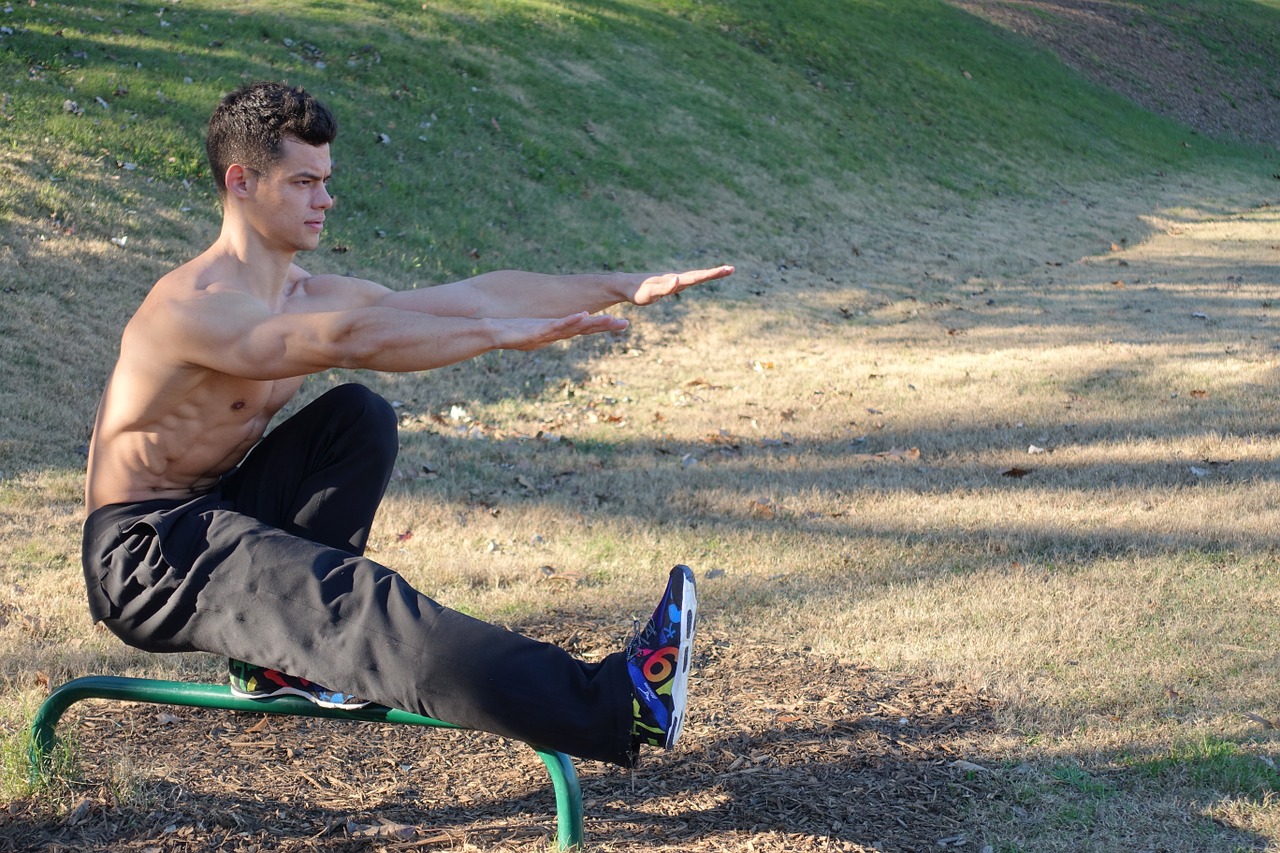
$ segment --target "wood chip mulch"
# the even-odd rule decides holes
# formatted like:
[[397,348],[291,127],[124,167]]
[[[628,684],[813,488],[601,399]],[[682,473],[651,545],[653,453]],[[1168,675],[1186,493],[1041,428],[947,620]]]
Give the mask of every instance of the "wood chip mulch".
[[[485,734],[89,700],[75,705],[60,724],[60,736],[77,741],[77,779],[60,779],[49,793],[0,808],[0,851],[144,851],[482,850],[546,851],[555,845],[555,802],[546,771],[529,747]],[[966,822],[972,800],[986,796],[974,752],[992,726],[992,699],[964,686],[916,679],[807,652],[741,644],[704,630],[691,686],[690,720],[676,751],[647,751],[635,772],[579,761],[589,851],[973,850],[977,838]],[[600,624],[582,616],[560,617],[544,626],[520,629],[583,653],[616,646]]]

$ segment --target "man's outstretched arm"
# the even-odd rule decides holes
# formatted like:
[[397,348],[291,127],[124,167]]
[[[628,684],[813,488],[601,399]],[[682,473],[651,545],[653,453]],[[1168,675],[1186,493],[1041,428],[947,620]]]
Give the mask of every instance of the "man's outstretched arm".
[[732,266],[726,265],[707,269],[658,274],[631,273],[554,275],[508,270],[490,272],[454,283],[387,294],[379,304],[384,307],[456,317],[518,318],[523,317],[557,318],[583,311],[594,313],[619,303],[647,305],[701,283],[727,277],[735,271]]
[[428,370],[461,361],[495,349],[531,350],[577,336],[619,331],[627,327],[627,320],[608,315],[579,312],[556,318],[479,318],[447,317],[374,305],[337,311],[273,314],[257,301],[234,296],[213,295],[172,308],[151,324],[178,360],[242,378],[265,381],[306,375],[330,368],[350,368],[397,372]]

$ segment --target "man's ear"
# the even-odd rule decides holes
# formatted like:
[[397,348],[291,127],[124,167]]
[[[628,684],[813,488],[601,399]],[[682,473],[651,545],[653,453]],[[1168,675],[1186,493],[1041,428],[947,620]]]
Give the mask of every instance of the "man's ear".
[[256,184],[256,173],[240,164],[233,164],[228,167],[225,177],[225,183],[228,193],[242,199],[247,198],[252,192]]

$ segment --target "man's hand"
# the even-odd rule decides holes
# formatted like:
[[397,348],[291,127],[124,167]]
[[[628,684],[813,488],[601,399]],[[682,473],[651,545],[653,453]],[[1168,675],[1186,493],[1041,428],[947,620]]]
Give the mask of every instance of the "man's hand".
[[634,304],[643,306],[651,304],[666,296],[678,293],[688,287],[708,281],[727,277],[734,272],[734,267],[727,265],[714,268],[649,276],[642,279],[628,300]]
[[553,320],[533,319],[514,319],[494,320],[498,325],[496,348],[528,351],[538,349],[554,342],[579,336],[607,332],[620,331],[627,328],[628,320],[604,314],[592,315],[584,311],[562,318]]

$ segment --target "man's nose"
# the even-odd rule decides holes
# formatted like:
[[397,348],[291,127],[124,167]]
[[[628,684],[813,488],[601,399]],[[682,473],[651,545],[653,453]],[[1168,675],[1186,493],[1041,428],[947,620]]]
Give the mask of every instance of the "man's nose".
[[330,209],[336,204],[336,200],[328,191],[327,187],[321,185],[312,204],[319,209]]

